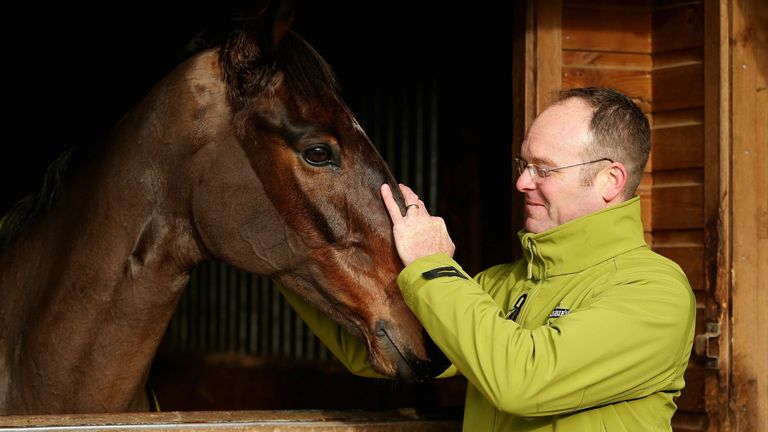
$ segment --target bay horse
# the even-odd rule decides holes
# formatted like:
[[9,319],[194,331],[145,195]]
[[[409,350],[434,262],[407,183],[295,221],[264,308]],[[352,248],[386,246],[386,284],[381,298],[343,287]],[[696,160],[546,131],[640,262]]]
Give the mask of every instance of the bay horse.
[[290,15],[270,6],[253,19],[253,26],[232,36],[219,47],[202,51],[175,68],[120,120],[104,144],[68,165],[66,177],[53,168],[45,182],[48,191],[19,206],[0,221],[0,414],[144,411],[150,407],[145,387],[153,357],[195,265],[206,260],[221,260],[244,271],[272,277],[366,342],[372,367],[386,377],[411,381],[433,377],[448,365],[401,298],[395,279],[402,266],[392,239],[391,224],[378,192],[383,182],[398,190],[392,174],[340,96],[331,69],[309,44],[290,30]]

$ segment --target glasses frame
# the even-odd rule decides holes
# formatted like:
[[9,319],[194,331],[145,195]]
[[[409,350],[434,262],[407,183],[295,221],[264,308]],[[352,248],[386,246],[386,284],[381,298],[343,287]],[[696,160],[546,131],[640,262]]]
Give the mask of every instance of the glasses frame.
[[559,171],[568,168],[606,161],[613,163],[614,161],[609,158],[603,158],[585,162],[564,166],[553,168],[543,168],[536,164],[530,163],[518,155],[514,160],[518,170],[518,174],[521,176],[526,169],[532,178],[539,178],[546,179],[550,173]]

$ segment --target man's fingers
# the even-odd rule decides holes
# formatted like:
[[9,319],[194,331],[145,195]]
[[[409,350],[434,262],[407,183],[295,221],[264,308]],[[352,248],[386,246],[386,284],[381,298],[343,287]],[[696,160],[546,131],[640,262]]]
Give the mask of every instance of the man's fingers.
[[402,214],[399,206],[394,199],[392,195],[392,192],[388,184],[385,183],[381,186],[380,191],[381,195],[391,219],[394,222],[402,218]]
[[424,216],[429,216],[429,212],[428,212],[424,202],[418,196],[414,191],[407,186],[403,184],[399,184],[400,189],[404,197],[406,206],[406,213],[409,214],[408,207],[414,204],[418,206],[418,214]]
[[429,216],[430,215],[428,211],[424,202],[420,199],[416,202],[419,206],[419,210],[421,215]]
[[399,187],[404,197],[406,205],[411,204],[417,203],[418,199],[418,197],[414,191],[412,190],[407,186],[403,184],[399,184]]

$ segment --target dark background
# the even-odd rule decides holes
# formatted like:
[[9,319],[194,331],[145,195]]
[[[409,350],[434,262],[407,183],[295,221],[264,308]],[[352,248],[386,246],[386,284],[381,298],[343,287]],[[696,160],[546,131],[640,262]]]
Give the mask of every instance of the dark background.
[[203,16],[193,11],[162,9],[146,6],[115,3],[95,4],[87,7],[65,3],[44,6],[26,1],[11,14],[6,14],[2,34],[5,45],[2,73],[4,92],[4,137],[0,157],[1,192],[0,212],[5,212],[16,200],[37,189],[47,166],[60,153],[69,147],[96,145],[124,113],[146,93],[152,85],[178,62],[184,45],[203,23]]
[[[512,34],[511,19],[487,2],[476,2],[471,7],[400,1],[358,2],[305,0],[297,2],[293,29],[309,41],[336,71],[345,99],[372,87],[407,85],[410,80],[428,77],[440,81],[440,101],[441,195],[439,213],[445,216],[456,235],[477,257],[470,259],[471,270],[508,259],[510,201],[511,91]],[[6,43],[2,71],[5,137],[0,155],[0,214],[25,195],[37,190],[47,165],[68,147],[95,145],[133,104],[189,53],[185,46],[202,30],[219,26],[240,5],[225,2],[215,5],[166,4],[162,6],[131,2],[84,6],[67,3],[48,6],[25,4],[7,16],[1,32]],[[486,232],[481,233],[470,225],[483,226]]]

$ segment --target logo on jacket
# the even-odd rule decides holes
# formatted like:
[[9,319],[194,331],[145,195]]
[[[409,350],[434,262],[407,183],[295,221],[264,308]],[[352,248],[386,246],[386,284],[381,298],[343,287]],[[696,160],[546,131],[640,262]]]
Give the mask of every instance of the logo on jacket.
[[557,307],[549,314],[548,318],[558,318],[568,314],[570,310],[566,308]]

